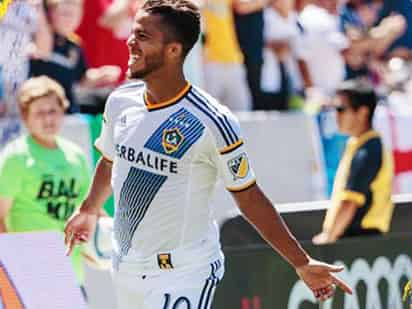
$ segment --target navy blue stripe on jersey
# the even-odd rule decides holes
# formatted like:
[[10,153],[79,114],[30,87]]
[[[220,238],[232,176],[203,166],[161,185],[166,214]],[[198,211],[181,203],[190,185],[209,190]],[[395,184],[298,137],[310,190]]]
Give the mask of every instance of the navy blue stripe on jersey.
[[233,143],[239,140],[239,138],[235,131],[228,120],[227,116],[223,113],[218,110],[214,105],[209,103],[208,99],[202,95],[199,91],[192,87],[191,93],[206,106],[206,107],[217,115],[220,121],[228,132],[233,139],[234,137],[234,141],[232,140]]
[[204,309],[209,309],[212,303],[212,302],[214,291],[217,285],[217,280],[219,279],[213,279],[212,281],[211,279],[211,284],[207,292],[207,294],[205,300],[205,304],[203,308]]
[[120,254],[119,261],[121,257],[127,254],[129,249],[130,249],[132,238],[139,224],[143,219],[153,199],[167,179],[167,176],[159,175],[140,169],[133,167],[131,167],[120,192],[120,197],[114,223],[114,236],[120,247]]
[[211,269],[211,273],[207,280],[206,281],[201,293],[198,305],[198,309],[208,309],[211,304],[211,300],[213,297],[213,291],[216,287],[219,282],[219,278],[216,275],[216,271],[220,268],[221,264],[219,260],[218,260],[211,264],[210,265]]
[[206,108],[201,105],[192,97],[191,98],[190,94],[186,96],[186,99],[189,101],[197,108],[201,111],[213,121],[224,139],[227,146],[228,146],[234,143],[230,142],[228,137],[221,125],[217,120],[215,116],[209,112]]
[[209,100],[196,89],[192,87],[193,90],[192,91],[193,94],[200,99],[203,99],[203,101],[209,108],[214,110],[217,114],[222,116],[224,120],[224,122],[223,124],[228,127],[236,142],[237,140],[238,142],[239,138],[235,131],[231,125],[226,115],[218,110],[213,104],[210,104]]
[[[193,92],[190,92],[191,98],[196,101],[196,103],[202,107],[205,114],[207,110],[207,113],[210,118],[213,117],[216,119],[222,129],[225,133],[221,134],[227,137],[229,141],[228,145],[232,144],[236,142],[236,136],[233,135],[234,131],[230,129],[231,127],[220,112],[217,112],[217,110],[213,109],[210,104],[203,100]],[[192,99],[191,102],[193,103]]]
[[221,264],[220,260],[217,260],[217,261],[213,263],[214,267],[214,269],[212,271],[212,275],[213,279],[216,279],[216,283],[217,285],[220,281],[220,280],[216,275],[217,271],[220,269],[221,265]]
[[[180,159],[202,135],[205,127],[199,119],[187,110],[185,108],[181,108],[180,110],[168,117],[168,119],[161,124],[147,141],[144,146],[146,148],[171,157]],[[170,134],[169,142],[175,142],[176,146],[176,149],[172,151],[166,151],[164,143],[168,141],[166,134]],[[179,139],[183,139],[180,142]]]
[[202,305],[204,303],[205,295],[207,294],[208,286],[210,285],[210,281],[208,280],[207,279],[201,293],[198,305],[198,309],[202,309],[203,308]]

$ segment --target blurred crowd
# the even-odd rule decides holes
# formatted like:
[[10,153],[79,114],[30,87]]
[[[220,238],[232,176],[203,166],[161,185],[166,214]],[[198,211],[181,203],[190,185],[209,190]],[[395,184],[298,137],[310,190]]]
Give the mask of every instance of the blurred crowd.
[[[328,105],[337,91],[342,103],[336,107],[339,127],[350,136],[363,136],[358,144],[350,143],[343,160],[343,167],[334,196],[334,207],[328,216],[322,232],[313,240],[318,244],[331,243],[342,235],[349,236],[365,231],[371,234],[382,233],[388,230],[393,207],[390,201],[392,177],[391,165],[383,153],[380,138],[376,132],[372,132],[372,118],[376,105],[375,89],[384,93],[396,90],[412,93],[411,73],[412,51],[412,6],[411,0],[195,0],[201,9],[203,16],[202,35],[185,64],[186,76],[191,82],[203,88],[234,111],[269,110],[284,111],[303,108],[312,104],[319,106]],[[0,150],[0,232],[54,229],[62,231],[64,224],[85,195],[90,178],[84,151],[59,136],[65,113],[102,113],[107,95],[118,85],[125,82],[129,55],[126,43],[131,30],[135,13],[144,0],[13,0],[0,24],[0,119],[19,116],[28,133]],[[366,212],[356,212],[361,206],[384,213],[369,220],[365,226],[360,219]],[[356,155],[368,140],[372,141],[372,156],[358,162]],[[83,274],[79,261],[81,257],[79,251],[73,262],[77,271],[79,285],[83,284]],[[350,79],[358,81],[343,90],[342,81]],[[378,192],[372,200],[369,186],[372,181]],[[363,89],[363,79],[374,88]],[[358,172],[375,171],[375,176]],[[350,233],[343,234],[348,225]]]
[[[412,20],[412,2],[407,0],[197,0],[203,14],[203,33],[187,64],[188,79],[204,88],[234,111],[257,110],[286,110],[300,108],[307,103],[325,104],[342,80],[357,77],[368,79],[379,89],[390,89],[409,79],[409,70],[405,70],[412,59],[412,27],[407,27]],[[133,23],[133,17],[142,0],[30,0],[14,0],[0,23],[0,116],[17,115],[16,98],[20,85],[30,76],[46,75],[62,84],[70,103],[67,113],[102,111],[105,97],[112,89],[125,80],[128,58],[128,52],[126,42]]]

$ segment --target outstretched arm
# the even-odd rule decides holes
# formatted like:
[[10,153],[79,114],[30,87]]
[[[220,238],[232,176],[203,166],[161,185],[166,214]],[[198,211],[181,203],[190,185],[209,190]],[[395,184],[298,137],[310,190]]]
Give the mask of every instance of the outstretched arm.
[[256,229],[268,243],[288,261],[295,269],[297,273],[301,278],[313,292],[318,299],[324,300],[332,296],[334,292],[334,285],[338,286],[344,291],[348,293],[352,293],[351,288],[342,281],[333,275],[334,272],[340,272],[344,268],[317,261],[311,258],[301,246],[289,230],[277,211],[270,201],[266,197],[257,185],[255,185],[244,191],[232,193],[240,209],[246,218]]
[[265,240],[295,268],[307,264],[310,258],[291,233],[275,208],[266,196],[265,196],[257,184],[245,191],[232,193],[240,209],[246,218],[257,230]]

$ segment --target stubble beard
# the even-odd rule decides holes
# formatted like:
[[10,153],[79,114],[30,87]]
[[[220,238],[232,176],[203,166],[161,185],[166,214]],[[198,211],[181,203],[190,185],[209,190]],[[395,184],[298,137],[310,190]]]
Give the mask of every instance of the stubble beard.
[[134,71],[129,67],[127,72],[126,74],[128,79],[138,79],[143,80],[153,72],[157,70],[163,66],[164,65],[163,54],[164,53],[161,53],[155,57],[147,58],[146,59],[146,63],[144,68],[140,70]]

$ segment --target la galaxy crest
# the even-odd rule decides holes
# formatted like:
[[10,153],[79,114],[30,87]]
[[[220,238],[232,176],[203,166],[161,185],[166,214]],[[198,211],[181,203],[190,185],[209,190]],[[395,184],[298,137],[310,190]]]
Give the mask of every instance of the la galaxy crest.
[[0,21],[3,18],[6,13],[8,9],[10,4],[11,4],[12,0],[0,0]]
[[232,159],[228,161],[228,167],[230,171],[234,178],[234,180],[239,179],[245,178],[247,176],[249,169],[249,164],[248,159],[246,153],[241,153],[241,154]]
[[166,153],[169,154],[176,152],[182,144],[185,138],[178,128],[173,128],[171,129],[166,129],[163,131],[162,140],[162,145]]

